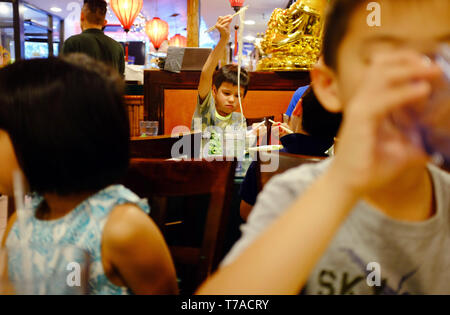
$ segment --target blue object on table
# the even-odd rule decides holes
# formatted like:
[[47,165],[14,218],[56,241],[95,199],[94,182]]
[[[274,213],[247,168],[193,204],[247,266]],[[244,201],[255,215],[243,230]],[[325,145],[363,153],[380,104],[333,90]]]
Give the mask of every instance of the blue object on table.
[[303,86],[297,89],[292,98],[289,105],[287,110],[285,114],[290,117],[295,108],[299,101],[302,97],[306,91],[309,87],[309,85],[305,86]]

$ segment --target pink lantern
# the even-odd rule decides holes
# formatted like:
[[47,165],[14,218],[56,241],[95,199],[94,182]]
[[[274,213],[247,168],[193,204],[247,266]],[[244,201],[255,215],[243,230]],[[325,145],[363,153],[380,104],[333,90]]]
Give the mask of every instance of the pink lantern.
[[125,32],[129,32],[136,18],[140,12],[143,6],[143,0],[110,0],[110,5],[114,13],[121,23],[125,31]]
[[[113,11],[123,27],[125,32],[128,33],[136,18],[139,14],[143,6],[143,0],[110,0],[110,5]],[[127,40],[125,47],[125,60],[128,61],[128,52],[129,44]]]
[[157,17],[156,17],[146,23],[146,33],[155,48],[156,49],[160,49],[159,48],[163,42],[167,39],[169,31],[169,27],[167,22],[164,21]]
[[171,46],[180,47],[186,47],[187,45],[187,39],[186,37],[179,34],[177,34],[171,38],[169,42],[170,47]]

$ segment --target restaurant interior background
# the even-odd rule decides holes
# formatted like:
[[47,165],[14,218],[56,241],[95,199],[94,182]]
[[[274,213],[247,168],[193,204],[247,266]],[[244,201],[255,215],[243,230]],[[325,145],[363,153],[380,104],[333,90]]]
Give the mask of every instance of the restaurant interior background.
[[[140,121],[157,121],[159,125],[158,136],[163,137],[170,137],[175,127],[184,126],[189,130],[193,113],[197,102],[197,89],[201,71],[183,71],[175,73],[160,70],[156,60],[166,55],[169,45],[186,46],[188,24],[193,15],[188,16],[188,4],[195,2],[201,5],[196,12],[199,19],[198,36],[198,47],[212,49],[220,39],[217,31],[206,33],[205,31],[216,23],[217,17],[235,13],[228,0],[144,0],[144,5],[129,33],[125,33],[122,26],[109,6],[106,18],[108,22],[105,33],[123,44],[129,41],[130,55],[125,76],[127,83],[125,103],[128,109],[130,124],[130,135],[132,142],[132,156],[138,157],[147,152],[141,146]],[[243,66],[249,70],[251,78],[248,93],[243,102],[244,114],[247,119],[255,119],[260,121],[262,117],[269,117],[279,122],[297,88],[309,84],[309,73],[306,65],[310,66],[317,58],[318,50],[307,45],[308,51],[296,48],[297,55],[284,53],[301,61],[297,69],[255,71],[261,57],[257,52],[264,37],[273,11],[278,8],[287,9],[296,1],[292,0],[246,0],[244,4],[250,6],[246,13],[243,38]],[[0,68],[19,59],[42,58],[60,55],[64,40],[81,32],[79,19],[83,0],[0,0]],[[167,22],[169,27],[168,37],[157,50],[145,33],[145,24],[156,17]],[[232,25],[232,34],[224,62],[238,61],[234,51],[235,38],[233,26],[240,22],[237,16]],[[0,236],[6,226],[6,198],[0,196]],[[320,26],[323,21],[319,18],[308,16],[307,21]],[[241,173],[235,181],[234,189],[236,193],[243,178]],[[291,16],[285,14],[285,24],[289,25]],[[235,208],[239,209],[239,200],[235,199]],[[138,79],[132,76],[138,72]],[[185,39],[174,41],[181,36]],[[319,28],[316,35],[321,33]]]
[[[159,121],[159,135],[170,134],[175,126],[189,126],[196,101],[196,91],[200,72],[196,73],[191,72],[181,73],[182,79],[167,75],[161,71],[155,73],[149,70],[159,70],[161,65],[160,61],[166,57],[169,46],[182,46],[206,48],[212,49],[219,40],[219,32],[204,32],[216,23],[217,17],[235,13],[228,0],[144,0],[142,9],[127,34],[109,4],[107,15],[108,24],[105,29],[106,34],[125,45],[129,43],[129,56],[125,73],[127,84],[127,95],[140,97],[128,97],[131,126],[131,136],[139,136],[139,122],[144,120]],[[0,0],[0,67],[22,58],[42,58],[59,55],[65,39],[81,32],[79,19],[83,0]],[[291,69],[284,74],[274,74],[251,80],[257,85],[249,88],[250,92],[244,101],[244,107],[248,104],[246,113],[247,117],[261,117],[268,113],[280,121],[278,117],[284,110],[297,87],[309,83],[309,78],[306,69]],[[246,0],[244,5],[249,7],[246,13],[243,37],[243,50],[242,65],[249,71],[256,71],[262,55],[261,45],[272,14],[276,8],[289,8],[296,0]],[[166,22],[168,26],[168,35],[157,50],[146,33],[146,24],[157,17]],[[221,63],[237,62],[234,28],[240,21],[237,16],[232,25],[230,41]],[[188,28],[189,21],[198,18],[199,22],[195,28],[195,44],[189,43]],[[189,11],[189,2],[199,4],[194,11]],[[181,100],[189,100],[182,104],[183,111],[179,111]],[[306,55],[303,50],[299,50],[297,55]],[[178,113],[174,117],[174,108]],[[180,81],[184,84],[173,84]]]
[[[0,44],[2,51],[2,64],[6,64],[20,58],[40,58],[59,54],[63,41],[72,35],[80,33],[79,17],[83,0],[0,0]],[[156,57],[164,56],[171,40],[178,34],[187,38],[187,0],[145,0],[143,9],[135,21],[134,25],[127,36],[110,7],[107,14],[108,25],[105,31],[109,36],[122,43],[129,41],[131,47],[135,47],[141,51],[134,53],[140,56],[131,56],[129,63],[147,68],[158,66],[150,61]],[[256,61],[253,52],[265,31],[272,12],[276,8],[285,8],[293,2],[289,0],[247,0],[246,2],[252,9],[247,12],[244,39],[244,56],[243,64],[251,70],[254,69]],[[200,0],[200,18],[199,47],[213,47],[218,39],[218,33],[204,33],[208,28],[214,25],[218,16],[234,13],[228,1],[218,0]],[[145,23],[155,17],[159,17],[169,25],[168,41],[164,42],[158,50],[154,48],[145,32]],[[234,45],[230,44],[232,50]]]

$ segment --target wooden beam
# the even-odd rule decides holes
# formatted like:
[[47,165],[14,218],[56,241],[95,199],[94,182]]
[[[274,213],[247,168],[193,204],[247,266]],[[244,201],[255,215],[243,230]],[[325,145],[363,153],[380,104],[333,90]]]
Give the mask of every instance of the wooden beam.
[[187,25],[187,47],[199,47],[199,42],[200,20],[200,0],[187,0],[187,14],[188,18]]

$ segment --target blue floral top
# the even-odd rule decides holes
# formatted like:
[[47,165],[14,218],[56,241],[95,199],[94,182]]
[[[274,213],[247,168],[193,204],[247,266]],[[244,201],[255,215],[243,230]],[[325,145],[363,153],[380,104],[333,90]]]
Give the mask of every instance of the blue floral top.
[[[21,225],[25,227],[24,240],[21,240],[19,222],[15,223],[8,236],[6,245],[8,249],[8,270],[10,281],[15,284],[27,283],[24,275],[33,275],[25,277],[33,284],[27,293],[38,294],[56,294],[76,292],[68,290],[69,287],[75,287],[81,283],[71,271],[77,271],[76,267],[72,269],[70,263],[77,260],[74,254],[75,250],[68,254],[71,248],[81,249],[90,258],[87,259],[89,268],[87,281],[87,293],[92,294],[118,295],[131,294],[129,288],[117,286],[110,282],[103,269],[101,253],[102,233],[110,212],[118,205],[129,203],[135,204],[148,214],[150,210],[147,201],[140,198],[122,185],[114,185],[108,187],[87,199],[69,213],[60,219],[45,221],[36,218],[36,211],[43,200],[41,196],[33,196],[26,206],[28,215]],[[16,250],[23,245],[27,250]]]

